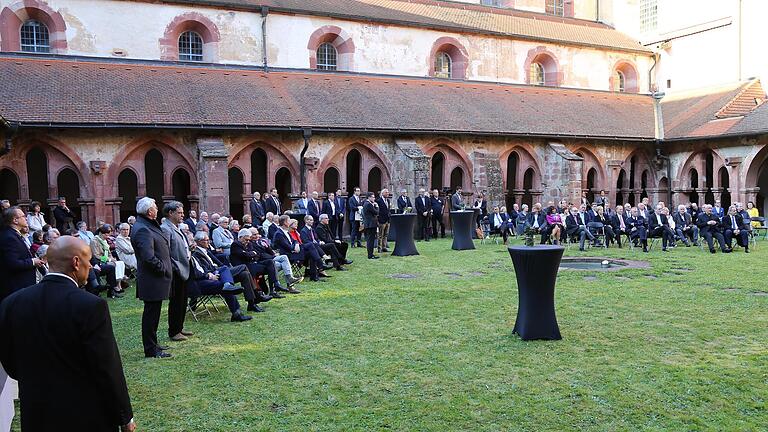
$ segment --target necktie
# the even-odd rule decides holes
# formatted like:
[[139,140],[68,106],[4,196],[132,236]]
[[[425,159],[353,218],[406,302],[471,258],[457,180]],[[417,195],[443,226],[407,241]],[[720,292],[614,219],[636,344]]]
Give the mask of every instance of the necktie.
[[310,235],[313,242],[315,242],[315,239],[314,230],[310,229],[309,232],[310,230]]
[[735,217],[733,216],[731,216],[732,221],[732,225],[733,229],[734,229],[738,228],[736,226]]
[[618,215],[620,220],[620,224],[621,230],[625,230],[625,224],[622,215]]
[[583,226],[584,224],[585,226],[584,214],[582,213],[580,213],[580,218]]

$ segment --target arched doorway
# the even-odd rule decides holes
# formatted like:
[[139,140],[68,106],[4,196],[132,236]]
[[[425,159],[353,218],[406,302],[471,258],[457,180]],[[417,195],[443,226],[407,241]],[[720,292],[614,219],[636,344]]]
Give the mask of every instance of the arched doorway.
[[164,166],[162,154],[156,149],[151,149],[146,154],[144,158],[146,183],[146,196],[153,198],[162,212],[164,189]]
[[442,192],[443,186],[444,169],[445,157],[442,152],[437,151],[432,157],[431,164],[431,189],[436,189]]
[[330,167],[325,171],[323,179],[323,189],[325,193],[336,192],[339,188],[339,174],[338,170],[334,167]]
[[727,209],[731,204],[731,195],[729,189],[729,176],[728,171],[726,167],[720,167],[719,174],[720,186],[722,189],[721,200],[721,204],[723,208]]
[[524,191],[522,199],[522,204],[528,204],[530,208],[533,204],[533,198],[532,191],[533,187],[534,171],[532,168],[528,168],[524,173],[523,182],[523,189]]
[[714,194],[712,190],[714,187],[714,159],[712,151],[707,151],[705,158],[705,188],[706,192],[704,197],[705,203],[714,204]]
[[229,212],[233,219],[242,220],[243,213],[244,209],[242,197],[244,193],[244,176],[241,170],[237,167],[233,167],[228,169]]
[[619,204],[624,204],[623,199],[622,189],[625,188],[626,178],[626,174],[625,170],[621,169],[619,173],[616,185],[616,195],[614,203]]
[[507,159],[506,186],[506,206],[508,207],[508,211],[511,211],[515,202],[515,198],[512,191],[516,188],[517,182],[517,173],[519,162],[519,157],[517,153],[513,151],[510,154]]
[[263,194],[267,189],[267,153],[262,149],[257,147],[251,154],[251,193],[258,191]]
[[122,199],[120,210],[120,221],[127,221],[128,217],[135,214],[138,192],[138,178],[133,170],[126,168],[121,171],[118,177],[118,191],[119,195]]
[[288,168],[282,167],[275,173],[275,188],[277,189],[281,202],[281,209],[284,211],[292,208],[292,202],[289,196],[292,192],[292,181],[291,174]]
[[355,187],[360,187],[361,172],[362,168],[361,164],[362,158],[361,153],[357,149],[353,149],[346,155],[346,186],[348,191],[353,192]]
[[641,194],[640,196],[641,200],[648,197],[647,191],[648,179],[649,175],[647,170],[644,170],[641,175]]
[[[29,200],[36,201],[41,203],[43,213],[48,214],[49,185],[48,170],[48,161],[45,153],[39,148],[35,147],[28,152],[26,156],[27,180],[29,196]],[[72,210],[78,206],[76,201],[66,203]]]
[[17,204],[19,197],[19,183],[18,178],[12,170],[8,169],[2,169],[0,172],[0,199],[8,199],[12,206]]
[[456,167],[451,171],[450,180],[450,190],[455,191],[457,187],[461,186],[463,189],[463,181],[464,173],[461,167]]
[[80,196],[80,187],[79,178],[75,171],[69,168],[65,168],[60,171],[57,177],[57,189],[59,197],[65,197],[67,201],[68,206],[76,216],[76,220],[81,220],[80,208],[77,204]]
[[181,202],[184,208],[185,215],[189,214],[190,207],[189,198],[191,187],[189,174],[184,168],[179,168],[172,174],[172,193],[175,200]]
[[378,194],[382,188],[382,175],[380,167],[374,167],[369,171],[368,178],[368,188],[370,192],[374,192]]
[[595,168],[590,168],[587,174],[587,199],[589,203],[594,202],[595,194],[597,172]]
[[697,191],[699,179],[698,178],[698,173],[696,169],[691,169],[689,175],[691,192],[690,195],[690,202],[699,204],[699,196]]

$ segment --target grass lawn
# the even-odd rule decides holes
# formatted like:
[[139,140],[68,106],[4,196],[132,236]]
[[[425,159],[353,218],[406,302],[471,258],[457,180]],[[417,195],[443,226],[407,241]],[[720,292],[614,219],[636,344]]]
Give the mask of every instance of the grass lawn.
[[[473,251],[450,251],[450,240],[417,243],[421,256],[402,258],[385,256],[377,261],[364,260],[364,249],[351,249],[352,271],[332,274],[329,284],[302,283],[303,294],[266,303],[267,312],[246,323],[232,324],[226,311],[186,326],[197,334],[185,343],[172,343],[173,359],[143,359],[140,338],[141,303],[131,296],[110,303],[137,422],[144,431],[359,431],[382,430],[415,431],[544,431],[577,430],[614,431],[661,430],[759,431],[768,429],[768,268],[762,266],[768,258],[768,243],[760,243],[751,254],[711,255],[696,248],[679,247],[667,253],[593,249],[581,255],[650,260],[652,268],[600,273],[560,271],[556,292],[557,315],[563,337],[561,341],[524,342],[511,334],[517,307],[517,293],[511,260],[504,245],[486,244]],[[161,343],[168,341],[166,315],[161,321]],[[416,279],[393,279],[392,274],[414,274]],[[580,255],[576,247],[565,255]]]

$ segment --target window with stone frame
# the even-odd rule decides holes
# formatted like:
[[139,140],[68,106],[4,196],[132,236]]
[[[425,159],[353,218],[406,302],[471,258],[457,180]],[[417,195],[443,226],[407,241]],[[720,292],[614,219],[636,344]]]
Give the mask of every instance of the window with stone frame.
[[320,45],[317,50],[317,70],[337,70],[337,64],[338,54],[336,48],[331,44],[326,42]]
[[50,53],[50,39],[48,27],[46,25],[35,20],[28,20],[21,26],[20,33],[20,45],[21,51],[39,53]]
[[178,41],[179,59],[181,61],[203,62],[203,39],[197,32],[191,31],[186,31],[181,34]]
[[542,64],[537,62],[532,62],[530,68],[530,84],[535,85],[543,86],[546,82],[546,73],[544,68]]

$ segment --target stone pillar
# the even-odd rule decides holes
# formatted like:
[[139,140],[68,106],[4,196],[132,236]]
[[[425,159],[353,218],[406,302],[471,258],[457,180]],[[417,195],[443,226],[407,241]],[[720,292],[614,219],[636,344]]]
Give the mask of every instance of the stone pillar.
[[243,215],[250,214],[250,202],[253,198],[252,194],[249,194],[245,193],[241,195],[241,199],[243,206]]
[[723,192],[725,192],[725,189],[723,188],[713,188],[711,190],[713,194],[715,202],[716,201],[721,200]]
[[544,190],[538,189],[530,191],[533,199],[533,204],[540,203],[545,207],[546,203],[541,201],[543,201],[544,194]]
[[[525,191],[521,189],[513,189],[512,193],[514,197],[514,203],[516,203],[519,205],[521,204],[522,198],[525,193]],[[508,211],[510,210],[509,208]]]
[[541,180],[541,185],[534,185],[534,189],[541,190],[541,195],[538,199],[547,201],[551,200],[556,202],[562,199],[572,202],[579,202],[581,198],[583,158],[570,151],[562,143],[549,143],[544,153],[544,161],[545,171],[540,174]]
[[620,204],[624,204],[628,203],[629,197],[629,189],[623,188],[620,190],[622,197],[622,203]]
[[187,198],[190,204],[190,209],[187,209],[187,214],[189,210],[195,210],[198,214],[199,212],[199,205],[200,199],[198,195],[188,195],[188,197]]
[[743,157],[734,157],[732,158],[726,158],[725,162],[727,167],[729,167],[729,190],[731,194],[732,203],[737,201],[744,202],[746,208],[745,192],[741,180],[741,168],[743,161]]
[[659,189],[655,188],[646,188],[646,192],[648,196],[650,205],[654,205],[660,201],[663,201],[667,198],[663,198],[659,196]]
[[479,191],[486,191],[486,197],[489,209],[497,205],[504,205],[505,199],[505,195],[503,189],[503,184],[500,161],[498,155],[494,154],[481,153],[476,151],[472,153],[472,157],[474,169],[473,171],[475,180],[475,185]]
[[215,212],[220,212],[228,208],[229,202],[228,179],[228,163],[227,159],[228,153],[222,139],[218,137],[202,137],[197,139],[198,157],[198,176],[200,196],[200,211]]
[[746,208],[746,202],[751,201],[756,205],[756,200],[757,196],[760,191],[760,187],[756,187],[752,188],[748,188],[744,189],[745,205]]
[[122,201],[122,197],[118,197],[114,198],[111,198],[103,200],[107,210],[106,216],[108,220],[111,218],[111,223],[117,228],[118,223],[123,222],[120,218],[120,213]]
[[78,203],[81,209],[81,220],[85,221],[91,229],[95,228],[96,224],[95,203],[94,199],[83,198],[79,198]]
[[412,137],[404,136],[397,136],[393,138],[392,145],[385,146],[384,151],[392,164],[390,168],[391,179],[390,192],[395,196],[399,196],[401,189],[406,189],[413,202],[420,188],[429,189],[430,187],[429,179],[430,175],[430,159],[421,149]]

